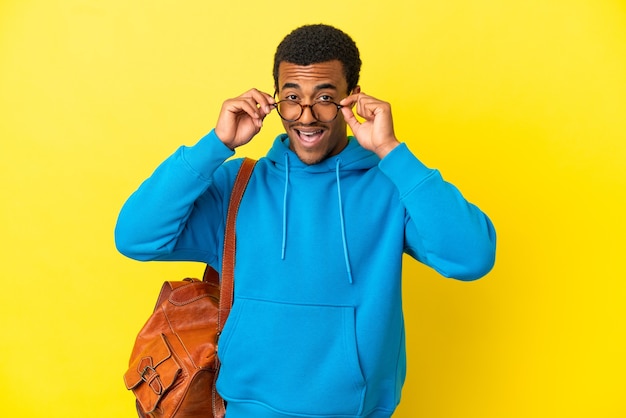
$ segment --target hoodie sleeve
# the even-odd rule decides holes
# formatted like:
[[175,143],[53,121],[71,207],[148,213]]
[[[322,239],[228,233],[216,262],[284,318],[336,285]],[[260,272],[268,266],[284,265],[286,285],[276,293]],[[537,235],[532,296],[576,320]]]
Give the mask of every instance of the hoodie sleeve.
[[209,263],[215,261],[217,254],[215,239],[223,228],[224,187],[219,181],[225,177],[215,174],[219,167],[235,153],[219,140],[213,130],[192,147],[181,147],[160,165],[148,179],[143,182],[124,204],[118,217],[115,232],[116,249],[126,256],[141,261],[158,260],[202,261]]
[[475,280],[487,274],[493,266],[495,261],[496,233],[492,222],[480,209],[465,199],[457,188],[444,180],[437,170],[429,169],[414,156],[405,144],[400,144],[379,163],[379,168],[398,188],[401,200],[407,210],[407,217],[405,233],[405,251],[416,259],[433,268],[444,276],[461,280]]

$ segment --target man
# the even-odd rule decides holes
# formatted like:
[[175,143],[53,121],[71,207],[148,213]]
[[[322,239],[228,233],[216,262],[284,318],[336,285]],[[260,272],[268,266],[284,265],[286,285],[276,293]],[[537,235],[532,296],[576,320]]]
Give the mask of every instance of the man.
[[[361,92],[358,81],[361,62],[356,45],[347,34],[327,25],[306,25],[290,33],[277,48],[274,67],[275,95],[254,89],[224,102],[215,128],[193,147],[182,147],[158,167],[124,205],[116,229],[116,243],[121,253],[139,260],[191,260],[209,263],[220,272],[225,216],[230,193],[241,159],[228,160],[234,149],[251,141],[261,130],[264,118],[276,109],[287,133],[278,135],[266,157],[258,161],[238,212],[234,305],[220,340],[221,369],[217,389],[228,403],[227,418],[344,417],[389,417],[397,406],[406,371],[404,328],[401,301],[401,258],[405,252],[448,277],[471,281],[488,273],[495,259],[495,232],[489,219],[440,176],[438,171],[425,167],[395,136],[390,105]],[[348,124],[356,137],[347,137]]]

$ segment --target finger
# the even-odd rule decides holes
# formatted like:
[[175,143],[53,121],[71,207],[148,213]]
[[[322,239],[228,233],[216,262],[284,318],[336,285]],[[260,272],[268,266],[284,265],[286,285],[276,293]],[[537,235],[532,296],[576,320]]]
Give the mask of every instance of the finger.
[[367,120],[372,120],[378,115],[384,113],[389,113],[390,107],[388,103],[379,100],[372,97],[366,96],[367,97],[360,98],[357,104],[357,114]]
[[257,101],[251,98],[244,98],[241,103],[241,109],[254,119],[262,119],[266,115],[263,110],[259,108]]
[[260,102],[264,102],[273,103],[275,102],[273,96],[265,92],[259,90],[255,88],[253,88],[247,92],[242,95],[242,97],[252,97],[256,99]]
[[242,97],[230,100],[226,104],[226,110],[232,114],[238,116],[242,116],[242,114],[245,114],[252,118],[253,120],[262,119],[266,116],[265,112],[259,108],[259,105],[256,100],[250,97]]
[[264,116],[270,113],[273,109],[273,105],[275,101],[272,96],[266,93],[260,91],[256,89],[250,90],[250,96],[254,101],[258,109],[262,112]]
[[353,108],[358,116],[362,117],[366,120],[371,120],[373,117],[373,113],[370,109],[371,104],[377,100],[362,93],[358,93],[347,97],[339,103],[341,104]]
[[361,124],[357,119],[353,112],[353,111],[350,106],[346,105],[344,105],[341,109],[344,119],[350,128],[353,132],[353,133],[358,129]]
[[254,101],[256,105],[263,113],[265,115],[269,114],[273,110],[275,101],[273,97],[267,93],[261,91],[257,89],[252,89],[242,96],[250,98]]
[[349,96],[348,96],[339,102],[339,104],[345,107],[349,107],[351,108],[356,104],[358,100],[360,95],[362,95],[362,93],[357,93],[359,94],[353,94]]

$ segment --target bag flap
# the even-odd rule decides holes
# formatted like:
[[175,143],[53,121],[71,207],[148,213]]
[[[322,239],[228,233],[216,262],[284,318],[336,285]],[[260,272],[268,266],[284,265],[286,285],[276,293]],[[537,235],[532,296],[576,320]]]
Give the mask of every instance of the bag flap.
[[174,305],[181,306],[194,302],[204,297],[211,297],[218,305],[219,301],[220,291],[219,286],[213,283],[202,281],[195,281],[172,290],[167,300]]
[[174,383],[181,370],[180,366],[177,362],[167,342],[165,335],[161,334],[159,338],[155,338],[135,359],[132,359],[128,369],[124,376],[126,388],[133,391],[137,399],[146,413],[152,412],[156,407],[160,399],[163,395]]
[[172,292],[178,288],[187,286],[191,283],[199,282],[199,280],[195,278],[186,278],[181,281],[167,281],[163,283],[162,287],[157,300],[154,311],[156,311],[164,302],[168,300]]

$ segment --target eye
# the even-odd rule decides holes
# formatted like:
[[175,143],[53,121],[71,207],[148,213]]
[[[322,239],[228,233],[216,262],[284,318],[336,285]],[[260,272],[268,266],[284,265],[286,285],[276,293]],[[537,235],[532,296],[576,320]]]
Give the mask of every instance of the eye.
[[333,101],[333,100],[332,96],[328,95],[322,95],[318,97],[317,101],[320,102],[328,102]]
[[287,95],[286,95],[284,100],[297,101],[298,99],[298,97],[294,94],[289,94]]

